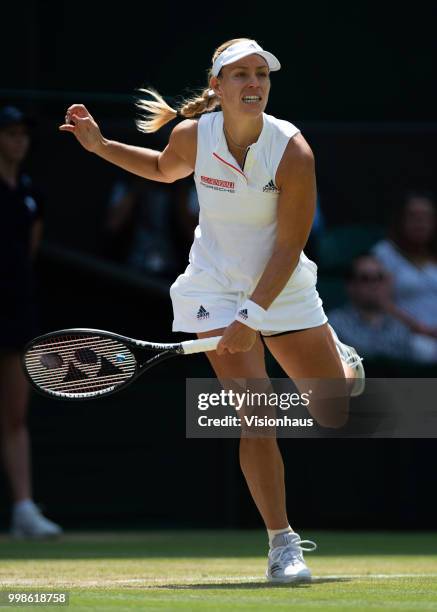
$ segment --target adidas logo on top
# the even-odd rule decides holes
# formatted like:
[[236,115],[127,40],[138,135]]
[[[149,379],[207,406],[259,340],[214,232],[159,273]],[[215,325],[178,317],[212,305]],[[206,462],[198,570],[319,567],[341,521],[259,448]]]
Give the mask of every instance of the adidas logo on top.
[[263,192],[266,192],[279,193],[279,190],[274,183],[273,180],[269,180],[271,181],[263,187]]
[[197,319],[200,320],[208,319],[210,315],[210,313],[201,305],[197,313]]

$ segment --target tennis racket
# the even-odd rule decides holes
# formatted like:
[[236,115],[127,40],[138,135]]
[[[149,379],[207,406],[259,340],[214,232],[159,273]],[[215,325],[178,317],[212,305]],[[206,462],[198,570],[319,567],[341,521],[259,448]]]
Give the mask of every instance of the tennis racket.
[[214,337],[169,344],[143,341],[101,330],[82,328],[73,328],[53,332],[37,337],[26,346],[23,353],[23,367],[30,382],[37,391],[49,397],[67,400],[82,400],[100,397],[120,390],[128,385],[150,368],[172,357],[215,350],[221,337]]

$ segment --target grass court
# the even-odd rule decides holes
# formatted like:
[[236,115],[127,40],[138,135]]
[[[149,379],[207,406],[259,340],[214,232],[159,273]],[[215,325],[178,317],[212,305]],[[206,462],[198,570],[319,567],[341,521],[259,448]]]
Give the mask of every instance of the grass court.
[[418,611],[437,610],[437,533],[349,532],[321,532],[301,530],[301,538],[315,540],[320,548],[314,553],[307,553],[305,557],[313,573],[313,584],[272,586],[264,580],[267,550],[266,534],[262,531],[168,531],[143,532],[81,533],[72,532],[53,542],[12,541],[5,535],[0,536],[0,587],[2,591],[51,590],[70,592],[69,607],[33,605],[18,609],[47,610],[120,611],[141,610],[178,612],[183,611],[305,611]]

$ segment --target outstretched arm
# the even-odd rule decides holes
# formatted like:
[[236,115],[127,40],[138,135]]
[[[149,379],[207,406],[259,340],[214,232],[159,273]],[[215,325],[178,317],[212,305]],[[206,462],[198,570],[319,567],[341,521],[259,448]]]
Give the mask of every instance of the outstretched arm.
[[64,124],[58,128],[62,131],[73,133],[78,141],[85,149],[122,168],[127,171],[144,178],[161,182],[170,183],[193,173],[196,154],[197,132],[197,121],[186,120],[177,125],[172,132],[167,146],[163,152],[122,143],[104,138],[96,122],[84,105],[74,103],[67,111]]

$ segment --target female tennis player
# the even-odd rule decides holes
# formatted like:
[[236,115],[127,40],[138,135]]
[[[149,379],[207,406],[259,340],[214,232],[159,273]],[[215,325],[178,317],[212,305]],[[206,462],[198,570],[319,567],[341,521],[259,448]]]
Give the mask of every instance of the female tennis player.
[[[65,122],[59,130],[72,132],[85,149],[139,176],[162,182],[173,182],[194,173],[200,208],[200,215],[186,271],[176,279],[170,290],[174,311],[173,330],[195,333],[200,337],[223,335],[217,349],[207,355],[219,379],[267,379],[263,342],[290,378],[297,379],[350,379],[351,395],[358,395],[364,387],[364,370],[354,349],[341,344],[329,325],[316,289],[316,265],[302,253],[310,231],[315,208],[316,186],[313,154],[302,134],[294,125],[264,113],[270,93],[270,72],[280,70],[279,60],[250,39],[242,38],[225,42],[214,52],[207,87],[200,96],[184,101],[178,110],[171,108],[158,93],[145,90],[154,100],[140,100],[139,107],[148,114],[136,123],[142,132],[154,132],[178,115],[186,118],[173,129],[167,147],[161,152],[111,141],[103,137],[94,119],[82,104],[74,104],[68,108]],[[293,582],[311,579],[301,551],[315,549],[315,543],[302,540],[290,527],[286,510],[283,461],[275,438],[242,438],[240,444],[240,463],[250,491],[268,530],[269,546],[267,577],[271,582]],[[338,428],[348,419],[344,401],[338,408],[318,416],[319,423]]]

